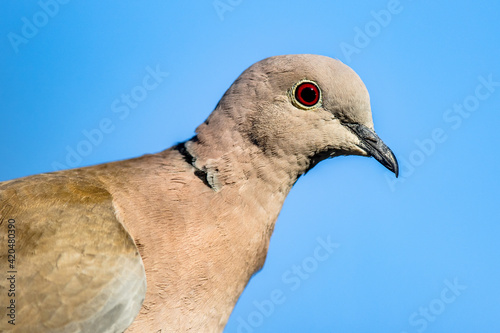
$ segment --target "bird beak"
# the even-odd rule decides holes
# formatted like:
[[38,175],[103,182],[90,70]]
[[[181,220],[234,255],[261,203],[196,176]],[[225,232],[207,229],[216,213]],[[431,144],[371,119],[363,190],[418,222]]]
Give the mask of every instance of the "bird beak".
[[365,126],[361,124],[355,123],[344,123],[344,125],[351,129],[359,138],[361,143],[359,146],[361,148],[378,161],[384,166],[391,171],[395,173],[396,178],[398,177],[399,169],[398,163],[396,157],[390,149],[378,136],[374,131]]

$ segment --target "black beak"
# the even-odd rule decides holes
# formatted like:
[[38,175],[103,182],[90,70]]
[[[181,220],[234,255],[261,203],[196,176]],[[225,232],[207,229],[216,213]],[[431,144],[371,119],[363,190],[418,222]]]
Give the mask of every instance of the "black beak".
[[395,173],[395,176],[398,177],[399,169],[398,163],[396,157],[390,149],[377,135],[374,131],[365,126],[361,124],[355,123],[344,123],[344,125],[351,129],[360,139],[361,143],[360,148],[366,151],[369,155],[373,157],[389,170]]

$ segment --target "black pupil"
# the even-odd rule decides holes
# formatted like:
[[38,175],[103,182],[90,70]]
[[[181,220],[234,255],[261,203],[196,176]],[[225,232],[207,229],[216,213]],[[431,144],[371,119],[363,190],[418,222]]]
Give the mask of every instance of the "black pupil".
[[316,91],[311,87],[306,87],[301,90],[300,96],[304,102],[305,101],[307,103],[311,103],[315,101],[316,97]]

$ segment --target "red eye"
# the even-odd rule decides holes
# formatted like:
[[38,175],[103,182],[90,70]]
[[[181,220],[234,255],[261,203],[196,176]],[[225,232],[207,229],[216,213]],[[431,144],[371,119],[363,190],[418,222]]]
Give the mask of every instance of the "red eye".
[[308,81],[299,84],[295,90],[295,99],[301,104],[307,107],[311,107],[315,105],[319,102],[320,98],[320,90],[318,86],[312,82]]

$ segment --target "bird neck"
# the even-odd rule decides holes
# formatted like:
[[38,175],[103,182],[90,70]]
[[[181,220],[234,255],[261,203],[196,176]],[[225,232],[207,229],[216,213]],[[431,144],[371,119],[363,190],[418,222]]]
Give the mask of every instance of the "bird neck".
[[[136,240],[149,239],[147,246],[139,247],[148,277],[148,293],[145,303],[149,309],[146,317],[155,319],[150,322],[153,328],[180,318],[197,331],[206,331],[218,325],[221,331],[241,293],[252,275],[260,269],[264,264],[275,223],[286,197],[296,180],[304,171],[304,167],[298,162],[302,157],[276,153],[271,156],[236,131],[216,131],[208,126],[200,126],[197,136],[162,153],[138,159],[134,171],[130,173],[129,184],[137,184],[134,174],[150,173],[159,188],[158,193],[166,193],[154,201],[148,188],[143,190],[142,195],[131,201],[126,197],[118,198],[117,206],[122,208],[127,228]],[[183,177],[160,166],[168,165],[162,158],[185,162],[195,167],[195,176],[204,180],[205,185],[186,172],[186,181],[178,181]],[[164,309],[177,308],[179,299],[189,299],[195,310],[175,315]],[[134,215],[137,211],[144,211],[140,216],[168,216],[174,212],[179,215],[176,220],[162,219],[153,224]],[[187,194],[192,199],[193,209],[187,209],[182,200],[176,200],[172,198],[186,198]],[[176,267],[180,278],[172,280],[172,267]],[[176,172],[191,170],[184,163]],[[162,198],[169,198],[169,204],[162,204]],[[167,291],[158,286],[169,286]],[[172,180],[162,183],[162,178]],[[193,192],[188,191],[187,187],[194,188]],[[201,281],[194,285],[192,281]]]
[[195,174],[216,192],[220,191],[226,188],[242,188],[251,185],[259,187],[258,195],[276,197],[276,193],[282,195],[281,201],[283,201],[299,177],[309,169],[312,162],[307,156],[288,156],[278,151],[272,152],[264,151],[241,135],[231,132],[231,138],[220,132],[215,135],[208,135],[201,133],[191,139],[178,145],[177,149],[184,155],[186,161],[196,169]]

